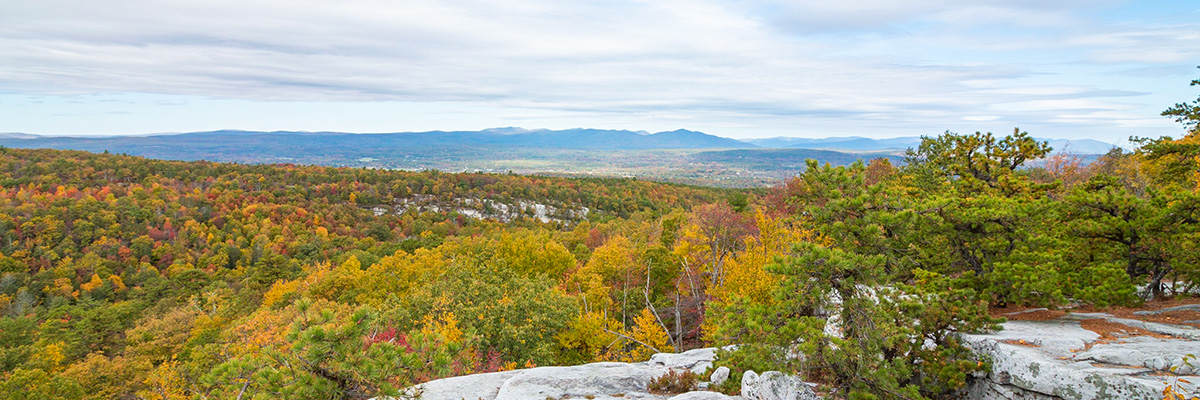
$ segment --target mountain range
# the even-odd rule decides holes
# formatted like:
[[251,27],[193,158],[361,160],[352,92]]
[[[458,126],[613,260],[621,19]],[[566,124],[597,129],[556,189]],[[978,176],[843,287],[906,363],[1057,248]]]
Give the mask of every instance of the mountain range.
[[[716,149],[787,148],[826,150],[856,153],[869,152],[898,152],[920,144],[920,137],[877,139],[861,137],[801,138],[782,137],[741,141],[684,129],[653,133],[641,131],[588,129],[581,128],[561,130],[509,128],[486,129],[479,131],[440,131],[363,134],[339,132],[308,132],[286,131],[264,132],[232,130],[170,134],[77,137],[32,135],[21,133],[0,133],[0,145],[12,147],[37,147],[94,151],[110,151],[138,155],[166,148],[186,149],[190,152],[211,151],[227,154],[274,149],[278,151],[322,152],[341,147],[382,149],[391,148],[407,150],[426,148],[494,148],[498,146],[539,149],[598,150]],[[1048,141],[1056,151],[1064,149],[1081,154],[1102,154],[1113,148],[1112,144],[1094,140],[1038,139]]]
[[[254,131],[228,130],[170,134],[74,137],[33,135],[21,133],[0,133],[0,146],[19,148],[48,148],[108,152],[168,160],[199,160],[256,164],[294,164],[391,169],[562,175],[572,176],[633,177],[721,187],[772,187],[804,170],[806,158],[836,165],[882,157],[901,164],[903,150],[920,145],[920,137],[881,139],[841,137],[819,139],[791,138],[756,139],[741,141],[688,130],[657,132],[588,129],[534,130],[510,127],[471,131],[439,131],[360,134],[340,132]],[[1068,145],[1075,154],[1100,154],[1109,151],[1111,144],[1090,140],[1074,141],[1050,140],[1056,150]]]
[[[921,137],[904,137],[881,139],[874,139],[862,137],[836,137],[817,139],[809,138],[777,137],[762,139],[749,139],[744,141],[764,148],[794,148],[828,150],[850,152],[902,151],[909,148],[914,148],[920,145]],[[1116,145],[1092,139],[1064,139],[1036,138],[1036,140],[1048,142],[1054,152],[1067,152],[1079,154],[1105,154]]]

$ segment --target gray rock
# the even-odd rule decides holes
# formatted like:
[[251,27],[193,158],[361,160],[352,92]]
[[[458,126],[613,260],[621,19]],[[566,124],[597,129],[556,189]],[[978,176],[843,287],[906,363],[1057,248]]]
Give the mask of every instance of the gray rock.
[[748,389],[757,384],[759,376],[756,372],[752,370],[748,370],[743,373],[742,379],[740,383],[740,390],[744,398]]
[[714,371],[710,377],[710,381],[714,386],[718,386],[725,382],[729,378],[730,372],[730,368],[722,366],[718,368]]
[[1166,372],[1172,366],[1182,361],[1183,354],[1193,353],[1200,348],[1200,343],[1185,340],[1165,339],[1143,336],[1126,338],[1116,343],[1104,343],[1094,345],[1091,349],[1078,352],[1074,358],[1079,361],[1092,361],[1109,365],[1129,367],[1144,367],[1159,372]]
[[799,378],[776,371],[769,371],[759,375],[753,371],[746,371],[741,382],[741,397],[747,400],[815,400],[820,399],[809,386]]
[[1151,332],[1196,341],[1200,341],[1200,329],[1188,326],[1151,322],[1129,319],[1117,318],[1103,314],[1105,319],[1115,322],[1121,323],[1132,327],[1145,329]]
[[[1175,378],[1161,373],[1182,362],[1182,356],[1200,347],[1200,342],[1190,337],[1187,327],[1121,319],[1107,314],[1088,314],[1072,314],[1052,321],[1011,321],[1004,323],[1004,331],[980,335],[962,334],[965,345],[976,353],[991,359],[992,369],[988,375],[973,377],[963,397],[987,400],[1040,399],[1162,399],[1162,389]],[[1099,335],[1080,326],[1079,320],[1101,318],[1157,332],[1183,333],[1183,339],[1161,339],[1148,336],[1134,336],[1111,342],[1098,342]],[[1181,384],[1191,394],[1195,390],[1191,385]],[[1177,373],[1185,374],[1193,371],[1176,369]],[[1028,345],[1012,344],[1023,339]]]
[[431,400],[494,399],[502,385],[510,378],[522,371],[506,371],[500,372],[469,375],[435,380],[417,386],[423,400]]
[[721,393],[708,391],[695,391],[677,395],[668,399],[669,400],[734,400],[738,398],[728,396]]
[[1004,314],[1008,316],[1013,316],[1043,311],[1049,311],[1049,309],[1047,308],[1030,308],[1032,309],[1028,309],[1020,311],[1008,313]]
[[657,366],[675,369],[688,369],[701,376],[712,364],[716,357],[716,348],[702,348],[690,350],[682,353],[660,353],[652,355],[648,363],[650,366]]
[[1157,371],[1161,371],[1169,369],[1171,363],[1164,358],[1160,356],[1154,357],[1148,357],[1143,360],[1142,365],[1147,368]]
[[1136,315],[1156,315],[1164,313],[1179,311],[1200,311],[1200,304],[1192,304],[1188,305],[1184,305],[1166,308],[1158,310],[1137,311],[1132,314]]
[[667,397],[648,393],[648,385],[651,380],[672,370],[690,370],[700,375],[710,366],[715,358],[715,348],[693,350],[677,354],[667,353],[655,354],[650,361],[639,363],[596,363],[576,366],[558,367],[541,367],[522,370],[462,376],[432,381],[410,388],[409,392],[420,391],[423,400],[520,400],[553,398],[557,400],[575,399],[622,400],[655,399],[661,400]]
[[651,379],[666,373],[666,368],[641,364],[614,363],[609,362],[567,367],[541,367],[524,370],[508,379],[499,389],[495,400],[511,400],[589,398],[600,398],[614,396],[629,398],[641,398],[648,397],[647,388]]

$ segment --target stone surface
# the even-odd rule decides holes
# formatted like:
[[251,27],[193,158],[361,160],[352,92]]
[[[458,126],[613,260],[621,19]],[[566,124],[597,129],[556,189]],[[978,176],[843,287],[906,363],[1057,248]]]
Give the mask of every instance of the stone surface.
[[[1200,352],[1200,330],[1191,327],[1118,318],[1103,313],[1079,313],[1048,321],[1011,321],[1004,324],[1004,330],[995,333],[962,335],[965,346],[991,360],[992,371],[972,378],[962,398],[989,400],[1110,399],[1161,399],[1164,386],[1172,384],[1192,395],[1200,394],[1195,385],[1181,382],[1177,378],[1200,383],[1197,371],[1182,362],[1184,354]],[[424,400],[542,400],[547,399],[652,400],[789,400],[818,398],[809,386],[797,378],[773,371],[760,374],[748,370],[741,383],[743,397],[730,397],[718,393],[698,391],[674,396],[650,394],[647,389],[650,380],[672,370],[690,370],[700,375],[709,368],[715,358],[715,348],[694,350],[678,354],[657,354],[645,363],[599,363],[566,367],[545,367],[443,379],[421,385]],[[1098,318],[1153,332],[1159,336],[1134,336],[1102,341],[1100,335],[1081,327],[1080,320]],[[713,383],[728,378],[728,370],[717,369],[709,378]]]
[[741,382],[741,397],[747,400],[815,400],[819,398],[809,386],[799,378],[776,371],[769,371],[759,375],[753,371],[746,371]]
[[507,371],[501,372],[469,375],[436,380],[416,386],[420,391],[422,400],[435,400],[490,399],[494,399],[502,385],[510,378],[522,371]]
[[1200,304],[1191,304],[1185,305],[1165,308],[1157,310],[1153,310],[1139,311],[1133,313],[1136,315],[1156,315],[1164,313],[1180,311],[1200,311]]
[[682,353],[660,353],[652,355],[648,363],[650,365],[676,369],[681,368],[688,369],[699,375],[703,375],[707,369],[711,366],[716,357],[716,348],[700,348],[686,351]]
[[[651,394],[648,390],[649,381],[672,370],[689,370],[701,374],[713,363],[716,349],[709,348],[693,350],[677,354],[670,353],[654,354],[649,362],[635,363],[597,363],[575,366],[563,366],[541,367],[521,370],[462,376],[432,381],[415,387],[421,390],[423,400],[541,400],[551,398],[558,400],[581,399],[616,400],[643,399],[666,400],[672,396]],[[738,399],[713,392],[693,392],[677,396],[684,400],[715,400]]]
[[[1184,326],[1152,323],[1118,318],[1102,313],[1079,313],[1048,321],[1010,321],[1003,324],[1004,330],[995,333],[979,335],[963,335],[964,345],[992,360],[992,373],[972,379],[964,397],[974,399],[1162,399],[1162,389],[1169,383],[1175,383],[1175,377],[1168,374],[1170,367],[1181,365],[1183,356],[1200,348],[1196,329]],[[1147,336],[1131,336],[1112,341],[1101,341],[1099,334],[1080,327],[1080,320],[1098,318],[1175,337],[1166,339]],[[1176,383],[1189,393],[1196,393],[1195,385]],[[1200,383],[1200,377],[1183,376],[1187,380]],[[1185,370],[1176,372],[1187,374],[1195,372]]]
[[730,368],[722,366],[718,368],[714,371],[710,377],[710,381],[713,385],[718,386],[725,382],[729,378],[730,372]]
[[720,393],[708,391],[696,391],[682,394],[671,397],[667,400],[730,400],[741,399],[737,397],[731,397]]
[[591,398],[599,398],[605,396],[615,396],[627,398],[645,398],[640,394],[647,394],[647,388],[650,380],[667,372],[667,368],[642,364],[613,363],[609,362],[566,367],[541,367],[524,370],[508,379],[500,388],[495,398],[497,400],[509,400]]

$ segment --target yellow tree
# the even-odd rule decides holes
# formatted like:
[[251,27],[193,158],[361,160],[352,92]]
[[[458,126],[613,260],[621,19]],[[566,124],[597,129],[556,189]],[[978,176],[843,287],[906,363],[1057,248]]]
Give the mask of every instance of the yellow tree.
[[787,221],[782,218],[767,215],[759,208],[755,213],[755,225],[760,235],[744,237],[743,242],[744,250],[733,254],[725,269],[726,276],[723,285],[710,288],[709,293],[717,301],[727,300],[730,296],[740,296],[761,304],[770,301],[772,288],[776,285],[776,276],[767,272],[765,267],[777,258],[789,255],[794,244],[802,242],[818,242],[817,236],[813,231],[802,228],[798,222]]
[[555,279],[559,279],[568,270],[574,267],[576,262],[574,256],[545,230],[533,231],[524,230],[514,233],[504,232],[494,245],[496,258],[505,260],[510,268],[522,275],[529,276],[537,274],[544,274]]
[[614,289],[628,289],[631,278],[643,276],[635,271],[637,266],[636,253],[630,240],[622,235],[617,235],[608,239],[605,244],[595,249],[588,261],[573,277],[573,285],[583,293],[585,311],[598,310],[609,311],[612,305],[616,303],[611,297]]
[[[778,275],[767,272],[766,266],[781,258],[790,255],[794,244],[804,242],[828,245],[814,231],[804,228],[801,221],[767,215],[762,209],[755,209],[755,224],[759,235],[744,238],[744,251],[735,253],[727,264],[725,284],[710,288],[708,293],[713,298],[709,301],[717,305],[732,303],[759,305],[770,305],[773,301],[772,291],[779,283]],[[711,339],[716,326],[722,324],[725,316],[722,311],[729,309],[725,307],[708,307],[704,327],[705,336]]]
[[685,231],[680,243],[676,248],[677,253],[702,263],[708,279],[707,286],[713,287],[722,285],[726,278],[725,264],[732,255],[744,248],[744,239],[753,234],[754,224],[742,215],[735,212],[725,203],[715,203],[696,207],[691,213],[691,223]]
[[581,313],[569,323],[568,328],[560,333],[556,337],[559,347],[560,362],[568,364],[579,364],[608,359],[605,352],[620,339],[609,331],[614,327],[618,327],[617,323],[606,318],[603,313],[597,311]]
[[652,354],[663,352],[675,352],[674,348],[670,343],[670,339],[656,317],[649,308],[645,308],[634,320],[634,324],[628,335],[629,339],[636,343],[628,353],[630,361],[643,361],[649,359]]
[[430,281],[437,276],[445,272],[449,262],[447,252],[453,252],[457,245],[453,242],[448,242],[434,249],[416,249],[412,254],[402,251],[397,251],[394,255],[382,258],[379,262],[367,268],[362,278],[362,286],[372,288],[359,294],[359,302],[372,305],[380,305],[390,294],[404,299],[416,288]]
[[186,400],[191,398],[189,389],[190,385],[185,378],[176,361],[173,360],[160,365],[142,382],[146,388],[137,392],[138,398],[149,400]]

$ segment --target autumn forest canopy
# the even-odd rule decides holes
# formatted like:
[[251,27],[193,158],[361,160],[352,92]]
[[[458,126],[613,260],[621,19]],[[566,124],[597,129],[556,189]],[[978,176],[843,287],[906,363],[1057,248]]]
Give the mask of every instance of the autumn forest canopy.
[[[837,167],[810,160],[804,172],[770,190],[719,189],[623,179],[582,179],[301,166],[162,161],[122,155],[52,150],[0,149],[0,399],[358,399],[401,394],[404,387],[437,378],[534,366],[646,360],[653,353],[739,343],[717,360],[738,375],[749,369],[789,371],[849,398],[946,398],[962,387],[969,373],[990,367],[962,347],[955,333],[998,328],[987,307],[1029,306],[1052,307],[1135,305],[1153,298],[1194,295],[1200,287],[1200,100],[1176,105],[1163,113],[1188,129],[1182,138],[1139,139],[1136,151],[1114,150],[1089,163],[1068,154],[1051,155],[1049,146],[1018,130],[1006,135],[948,133],[927,137],[899,163],[878,159]],[[736,392],[736,378],[721,391]]]

